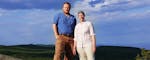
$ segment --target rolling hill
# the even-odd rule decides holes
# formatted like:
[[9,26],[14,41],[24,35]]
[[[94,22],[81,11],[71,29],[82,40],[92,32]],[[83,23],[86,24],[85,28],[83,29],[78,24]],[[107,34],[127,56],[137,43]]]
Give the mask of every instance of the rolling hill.
[[[23,45],[7,46],[0,46],[0,54],[8,55],[14,57],[15,57],[25,60],[51,60],[53,59],[54,51],[54,47],[55,49],[54,45],[35,45],[29,44],[31,45]],[[130,47],[113,46],[112,46],[99,46],[98,45],[97,50],[95,54],[95,59],[98,60],[136,60],[137,55],[140,55],[141,57],[141,52],[142,52],[140,48]],[[78,60],[78,56],[76,56],[75,59]]]

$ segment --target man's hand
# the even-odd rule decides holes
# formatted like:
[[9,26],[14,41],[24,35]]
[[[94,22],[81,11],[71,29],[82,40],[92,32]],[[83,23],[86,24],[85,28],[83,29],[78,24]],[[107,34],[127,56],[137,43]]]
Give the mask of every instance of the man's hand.
[[56,24],[53,24],[53,29],[55,36],[55,37],[57,40],[59,36],[57,26]]
[[58,39],[59,37],[59,35],[55,35],[55,38]]

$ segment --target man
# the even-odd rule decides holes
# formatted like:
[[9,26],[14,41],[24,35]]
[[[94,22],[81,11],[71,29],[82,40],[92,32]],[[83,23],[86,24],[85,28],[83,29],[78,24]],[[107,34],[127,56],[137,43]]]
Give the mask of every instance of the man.
[[61,13],[57,14],[54,18],[53,25],[54,34],[56,39],[55,49],[54,60],[62,60],[64,56],[64,60],[73,60],[73,50],[72,52],[73,48],[73,43],[74,43],[73,39],[74,31],[76,23],[76,20],[74,16],[69,13],[71,8],[71,4],[68,2],[64,2],[62,10],[63,10],[63,13]]

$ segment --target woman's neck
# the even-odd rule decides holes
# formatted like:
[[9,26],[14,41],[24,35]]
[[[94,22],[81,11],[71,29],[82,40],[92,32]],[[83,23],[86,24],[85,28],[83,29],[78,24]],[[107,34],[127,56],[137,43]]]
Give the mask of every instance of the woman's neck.
[[83,20],[80,20],[80,23],[85,22],[84,18]]

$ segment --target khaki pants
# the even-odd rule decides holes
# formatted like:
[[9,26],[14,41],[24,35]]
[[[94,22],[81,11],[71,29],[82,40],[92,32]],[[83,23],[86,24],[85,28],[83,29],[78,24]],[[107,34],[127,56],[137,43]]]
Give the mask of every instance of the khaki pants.
[[90,44],[89,46],[83,47],[77,47],[77,51],[79,55],[80,60],[94,60],[94,54],[92,50],[92,46]]
[[55,49],[54,60],[63,60],[63,56],[64,58],[64,60],[73,60],[73,52],[72,51],[74,42],[73,38],[61,35],[60,34],[57,40],[56,39]]

